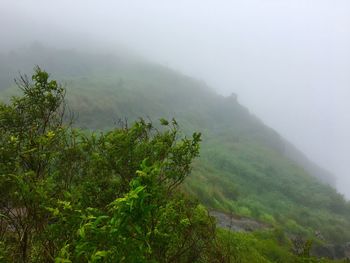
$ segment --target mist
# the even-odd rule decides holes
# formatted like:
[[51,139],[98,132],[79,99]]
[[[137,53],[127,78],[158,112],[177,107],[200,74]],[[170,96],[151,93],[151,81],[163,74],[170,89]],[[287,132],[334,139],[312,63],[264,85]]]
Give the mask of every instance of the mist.
[[58,48],[71,48],[104,52],[118,52],[121,48],[126,48],[151,60],[175,69],[204,81],[219,93],[225,95],[237,93],[240,102],[245,105],[256,115],[303,151],[309,158],[330,171],[337,177],[337,189],[350,199],[350,175],[348,171],[350,140],[350,73],[350,2],[345,0],[279,0],[211,1],[198,0],[186,1],[62,1],[25,0],[11,1],[0,0],[0,51],[4,52],[28,45],[35,41]]

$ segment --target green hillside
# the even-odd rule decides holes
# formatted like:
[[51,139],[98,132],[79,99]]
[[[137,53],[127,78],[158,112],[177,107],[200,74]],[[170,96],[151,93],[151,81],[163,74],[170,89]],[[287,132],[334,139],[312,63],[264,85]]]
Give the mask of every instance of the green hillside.
[[68,101],[73,112],[77,112],[76,119],[81,127],[95,129],[107,129],[117,124],[119,119],[127,118],[131,122],[139,117],[148,118],[155,121],[160,118],[176,118],[185,133],[196,130],[202,132],[203,140],[200,160],[196,164],[193,174],[187,182],[187,190],[198,197],[208,206],[246,216],[250,216],[272,223],[283,224],[290,232],[307,234],[313,236],[314,230],[320,230],[326,238],[335,242],[344,242],[350,239],[350,206],[334,189],[307,173],[305,169],[287,157],[284,150],[288,146],[276,132],[266,126],[232,98],[225,98],[214,93],[204,85],[186,77],[160,67],[149,67],[145,65],[114,73],[113,75],[97,76],[67,80],[68,94]]
[[209,208],[247,217],[251,217],[267,223],[275,228],[281,228],[290,236],[300,235],[317,240],[314,232],[319,231],[325,240],[319,242],[344,243],[350,240],[350,205],[333,187],[321,181],[332,182],[333,178],[320,168],[313,164],[275,131],[265,125],[247,109],[233,96],[225,97],[217,94],[204,83],[167,68],[137,58],[89,55],[72,51],[53,50],[35,47],[30,50],[17,51],[6,55],[0,55],[0,93],[4,101],[15,92],[10,78],[19,72],[30,73],[32,66],[38,64],[66,86],[68,105],[77,126],[86,129],[95,129],[106,130],[120,125],[120,121],[131,123],[141,117],[152,121],[156,124],[160,118],[176,119],[185,135],[197,130],[202,133],[201,156],[195,161],[192,175],[185,180],[184,191],[195,196]]

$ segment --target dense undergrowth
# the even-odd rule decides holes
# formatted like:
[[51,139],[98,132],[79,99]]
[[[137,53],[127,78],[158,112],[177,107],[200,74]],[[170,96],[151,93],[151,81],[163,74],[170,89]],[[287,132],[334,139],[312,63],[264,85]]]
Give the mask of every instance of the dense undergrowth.
[[[92,148],[111,131],[132,130],[138,118],[157,120],[163,117],[167,119],[175,118],[181,125],[182,133],[177,135],[191,137],[191,131],[202,131],[201,156],[193,161],[191,174],[180,187],[187,197],[175,197],[185,200],[189,210],[196,210],[199,204],[193,197],[210,208],[255,218],[269,224],[282,233],[271,231],[247,234],[241,233],[228,233],[223,230],[216,231],[212,239],[214,252],[207,252],[213,256],[234,260],[238,262],[264,262],[263,259],[278,262],[295,262],[300,259],[293,252],[294,245],[290,237],[303,237],[302,247],[307,245],[306,240],[313,240],[314,244],[331,243],[343,243],[350,240],[350,205],[333,188],[314,177],[296,162],[291,160],[286,153],[287,146],[279,135],[253,116],[232,97],[223,97],[216,94],[203,84],[164,68],[137,61],[112,62],[101,70],[96,70],[102,62],[95,59],[96,64],[87,69],[70,67],[66,70],[59,62],[51,66],[53,70],[67,86],[67,101],[69,112],[73,112],[74,126],[83,128],[84,132],[74,129],[69,129],[69,136],[78,136],[74,143],[80,144],[83,138],[93,144]],[[103,227],[110,228],[111,210],[106,208],[104,214],[94,211],[89,214],[75,214],[77,218],[102,216]],[[60,255],[74,256],[75,246],[70,244],[66,244],[61,239]],[[156,130],[161,133],[166,132],[166,126],[144,120],[142,125],[152,125],[152,135]],[[92,201],[98,196],[94,190],[94,186],[76,182],[76,187],[92,187],[85,189]],[[81,167],[97,156],[78,157]],[[83,198],[74,196],[74,202],[69,200],[73,210],[87,211],[73,203]],[[75,52],[69,52],[66,57],[78,64],[80,57],[75,57]],[[114,202],[113,197],[123,197],[126,191],[113,196],[108,190],[111,195],[104,205]],[[14,93],[12,88],[1,92],[4,99]],[[213,224],[209,216],[206,224],[212,232]],[[2,241],[0,248],[4,251],[14,251],[6,248],[6,244]],[[103,134],[91,134],[91,130],[104,130]],[[141,168],[142,158],[137,163],[134,173]],[[78,228],[71,232],[74,243]],[[60,214],[63,204],[56,204]],[[50,226],[59,222],[50,219]],[[89,166],[86,166],[79,174],[85,173]],[[60,60],[65,60],[64,54],[59,54]],[[321,233],[322,238],[316,237],[315,232]],[[3,190],[9,186],[2,183]],[[108,173],[102,169],[97,172]],[[92,248],[96,252],[101,248]],[[74,188],[73,193],[79,192]],[[58,210],[51,210],[52,214]],[[74,215],[70,210],[69,215]]]
[[112,77],[100,78],[75,79],[69,82],[69,101],[74,111],[79,113],[76,123],[81,127],[92,129],[107,129],[120,119],[125,117],[130,121],[136,120],[140,116],[156,120],[162,117],[170,118],[175,116],[186,135],[193,130],[200,130],[203,135],[201,156],[194,166],[193,176],[186,183],[186,189],[210,207],[247,216],[251,216],[267,222],[281,225],[289,232],[315,238],[314,232],[319,231],[329,242],[342,243],[350,240],[350,204],[332,187],[313,176],[297,163],[287,156],[284,141],[277,133],[267,127],[251,114],[234,99],[221,97],[213,93],[208,89],[186,77],[179,77],[163,68],[164,72],[136,68]]
[[180,193],[178,187],[190,173],[192,159],[199,154],[200,133],[193,133],[192,138],[180,137],[176,121],[161,120],[162,129],[153,128],[152,124],[141,120],[130,126],[125,126],[103,133],[83,133],[64,124],[65,115],[64,90],[55,80],[49,81],[47,73],[37,68],[33,78],[34,83],[23,76],[18,83],[23,92],[23,97],[13,97],[10,104],[0,104],[1,159],[0,172],[1,203],[0,210],[0,262],[266,262],[287,259],[312,261],[306,246],[297,257],[287,250],[288,246],[277,245],[277,241],[270,237],[266,241],[266,235],[231,233],[216,229],[214,219],[210,217],[205,207]]

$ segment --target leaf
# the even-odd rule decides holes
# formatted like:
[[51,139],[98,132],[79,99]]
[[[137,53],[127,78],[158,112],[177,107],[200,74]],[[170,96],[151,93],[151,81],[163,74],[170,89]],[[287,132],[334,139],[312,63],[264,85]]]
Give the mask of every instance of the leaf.
[[160,120],[160,124],[164,126],[165,126],[169,125],[169,123],[166,119],[162,118]]
[[82,226],[82,227],[78,229],[78,234],[81,238],[85,238],[86,234],[85,233],[85,226]]
[[108,251],[97,251],[94,255],[97,257],[106,257],[108,255]]

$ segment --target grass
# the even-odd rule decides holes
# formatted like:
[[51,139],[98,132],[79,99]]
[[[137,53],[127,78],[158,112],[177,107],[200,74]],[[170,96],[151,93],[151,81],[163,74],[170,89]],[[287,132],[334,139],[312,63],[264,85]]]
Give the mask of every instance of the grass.
[[[273,130],[266,126],[233,98],[226,98],[217,94],[203,83],[163,67],[144,62],[124,60],[110,63],[110,67],[102,66],[103,60],[85,58],[84,63],[88,65],[76,71],[74,67],[65,68],[44,63],[43,67],[49,70],[67,86],[67,101],[70,109],[75,115],[76,125],[85,129],[108,129],[116,126],[120,119],[130,122],[141,117],[157,122],[159,118],[176,118],[185,134],[189,134],[193,131],[200,131],[203,135],[201,157],[195,162],[192,174],[186,181],[184,190],[193,195],[210,208],[255,218],[273,225],[290,235],[301,235],[315,239],[314,231],[320,231],[328,242],[343,243],[350,240],[350,204],[330,186],[323,183],[297,162],[293,161],[286,153],[291,146]],[[5,100],[15,91],[11,88],[1,91],[1,98]],[[78,65],[83,55],[76,56],[69,52],[69,59]],[[305,163],[309,163],[303,155],[297,155]],[[248,244],[255,244],[252,237],[248,237]],[[255,253],[263,254],[263,249]],[[50,55],[55,58],[55,53]]]

